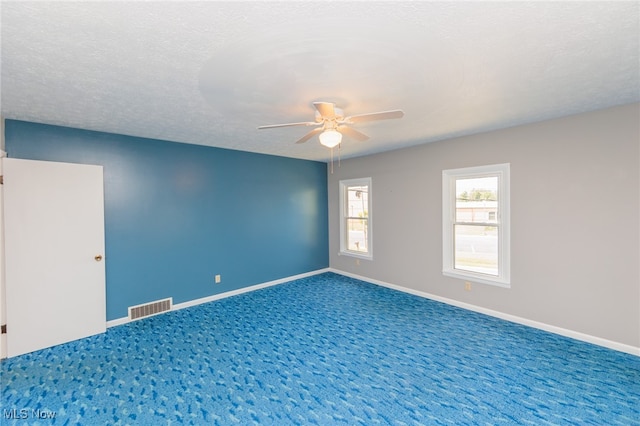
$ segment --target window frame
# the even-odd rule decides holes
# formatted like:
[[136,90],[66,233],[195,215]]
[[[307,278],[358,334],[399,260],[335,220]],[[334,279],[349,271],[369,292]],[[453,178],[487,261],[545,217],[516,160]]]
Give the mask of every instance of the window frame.
[[[442,183],[443,257],[443,275],[463,280],[509,288],[511,283],[510,268],[510,163],[502,163],[482,166],[443,170],[442,175]],[[498,229],[498,276],[455,268],[455,232],[454,227],[456,223],[456,181],[460,179],[484,178],[482,177],[498,177],[498,211],[496,217],[496,225]]]
[[[345,255],[368,260],[373,260],[372,227],[372,177],[340,180],[339,185],[340,233],[340,250],[339,255]],[[367,216],[366,220],[367,252],[348,250],[347,231],[348,233],[346,221],[351,218],[346,211],[347,205],[346,199],[348,192],[348,188],[357,186],[367,186],[368,190]]]

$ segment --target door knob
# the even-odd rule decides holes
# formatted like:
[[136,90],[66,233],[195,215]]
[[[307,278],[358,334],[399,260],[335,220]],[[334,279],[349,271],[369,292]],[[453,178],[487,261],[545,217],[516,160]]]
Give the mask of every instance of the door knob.
[[102,255],[97,255],[93,258],[98,262],[100,262],[102,259]]

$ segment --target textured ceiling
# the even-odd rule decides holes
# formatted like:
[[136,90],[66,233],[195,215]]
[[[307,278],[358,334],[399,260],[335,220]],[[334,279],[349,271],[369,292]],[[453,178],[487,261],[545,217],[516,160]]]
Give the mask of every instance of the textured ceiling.
[[403,119],[360,124],[355,127],[372,138],[364,143],[345,139],[340,153],[345,158],[640,101],[640,2],[56,2],[1,2],[2,63],[1,112],[7,118],[315,160],[328,161],[330,152],[314,138],[304,144],[293,143],[310,129],[302,127],[256,130],[261,125],[313,120],[312,101],[333,101],[349,115],[394,109],[405,110]]

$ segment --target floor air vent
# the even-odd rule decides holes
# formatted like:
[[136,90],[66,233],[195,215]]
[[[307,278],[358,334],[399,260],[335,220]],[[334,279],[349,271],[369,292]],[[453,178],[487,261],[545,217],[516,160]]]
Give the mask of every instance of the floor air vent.
[[145,304],[134,306],[128,308],[129,314],[129,319],[133,320],[142,318],[158,314],[163,312],[170,311],[172,306],[172,298],[168,298],[166,299],[160,300],[152,302]]

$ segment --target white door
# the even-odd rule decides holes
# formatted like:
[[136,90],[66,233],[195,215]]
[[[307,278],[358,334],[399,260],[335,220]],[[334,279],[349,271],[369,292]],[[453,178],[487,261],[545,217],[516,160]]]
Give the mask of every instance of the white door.
[[104,332],[106,328],[106,309],[104,243],[103,168],[98,166],[37,161],[4,158],[3,163],[4,185],[4,216],[7,340],[7,355],[11,357]]

